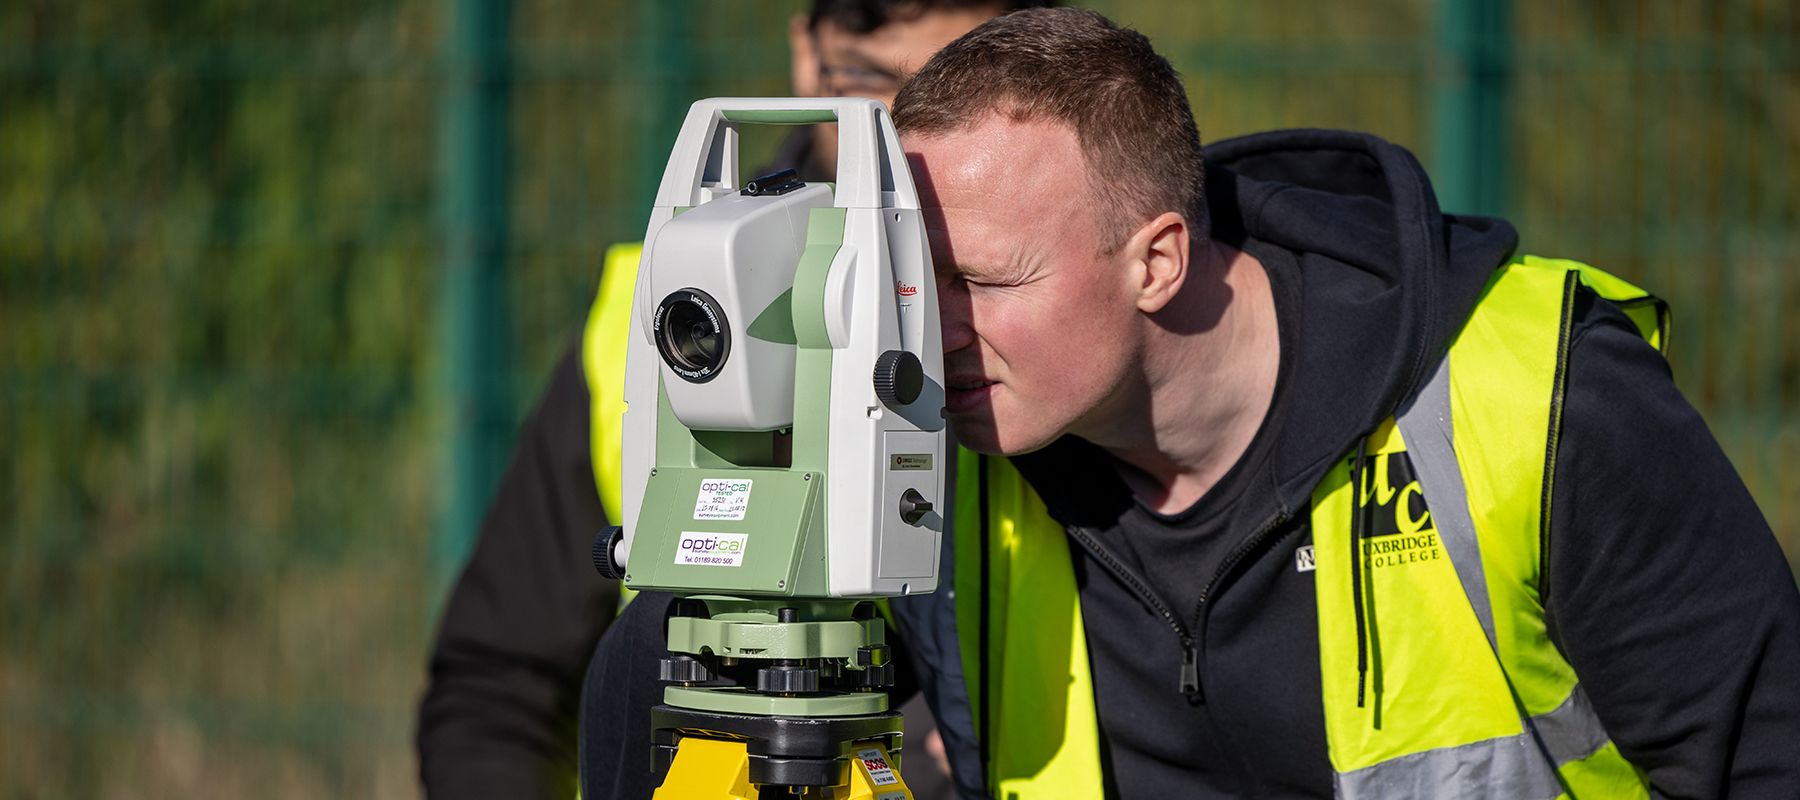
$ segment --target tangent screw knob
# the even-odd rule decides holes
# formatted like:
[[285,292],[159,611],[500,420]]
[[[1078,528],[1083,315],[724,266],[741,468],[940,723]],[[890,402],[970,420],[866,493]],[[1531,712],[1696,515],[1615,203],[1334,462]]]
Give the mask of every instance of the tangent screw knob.
[[622,526],[610,526],[603,529],[595,538],[592,549],[593,564],[600,575],[609,579],[618,580],[624,576],[618,568],[616,560],[616,547],[622,539]]
[[922,364],[916,355],[910,352],[890,349],[877,358],[873,375],[874,387],[878,398],[885,404],[891,406],[907,405],[917,400],[924,386],[924,374]]
[[908,488],[903,494],[899,503],[899,512],[904,522],[910,525],[917,525],[924,516],[933,510],[933,504],[925,499],[916,489]]

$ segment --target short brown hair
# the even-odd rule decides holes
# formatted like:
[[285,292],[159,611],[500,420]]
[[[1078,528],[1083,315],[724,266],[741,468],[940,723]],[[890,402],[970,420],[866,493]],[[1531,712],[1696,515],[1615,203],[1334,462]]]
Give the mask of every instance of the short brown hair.
[[942,135],[970,128],[990,113],[1003,113],[1018,121],[1050,119],[1069,125],[1076,134],[1098,192],[1109,204],[1101,220],[1113,239],[1104,249],[1114,251],[1146,220],[1170,210],[1183,214],[1197,238],[1208,234],[1200,138],[1179,75],[1140,32],[1120,28],[1092,10],[1066,8],[1023,10],[988,21],[942,49],[909,80],[895,99],[893,119],[901,134]]

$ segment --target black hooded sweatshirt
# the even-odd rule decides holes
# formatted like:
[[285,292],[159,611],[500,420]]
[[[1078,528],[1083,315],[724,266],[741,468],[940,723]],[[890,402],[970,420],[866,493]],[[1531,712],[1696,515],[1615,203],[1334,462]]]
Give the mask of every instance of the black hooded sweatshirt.
[[[1441,217],[1425,175],[1406,151],[1371,136],[1331,131],[1289,131],[1230,140],[1207,149],[1215,237],[1259,259],[1270,278],[1280,331],[1281,365],[1272,406],[1248,450],[1218,484],[1180,514],[1159,515],[1134,500],[1105,451],[1072,436],[1013,462],[1069,527],[1108,765],[1110,797],[1329,797],[1332,785],[1323,724],[1314,573],[1302,570],[1295,551],[1311,543],[1309,495],[1327,471],[1410,395],[1446,351],[1494,270],[1513,254],[1517,234],[1497,219]],[[1546,597],[1551,637],[1574,667],[1602,722],[1624,753],[1668,796],[1800,797],[1800,609],[1792,577],[1766,523],[1699,417],[1674,389],[1666,363],[1617,309],[1585,291],[1577,300],[1563,434],[1553,490]],[[1182,640],[1157,606],[1171,610],[1197,646],[1200,693],[1181,692]]]
[[[1159,516],[1135,502],[1105,452],[1073,436],[1013,461],[1067,526],[1087,633],[1110,797],[1330,797],[1312,573],[1296,570],[1295,550],[1311,542],[1308,498],[1325,471],[1399,406],[1445,352],[1491,274],[1516,248],[1513,228],[1498,220],[1441,216],[1424,174],[1406,151],[1371,136],[1329,131],[1285,131],[1224,141],[1206,149],[1213,235],[1257,258],[1270,276],[1280,330],[1281,363],[1273,405],[1252,444],[1228,474],[1191,508]],[[1664,796],[1800,798],[1800,594],[1766,523],[1700,418],[1673,387],[1667,364],[1615,307],[1584,292],[1577,299],[1544,587],[1551,638],[1571,662],[1613,741]],[[552,557],[581,560],[587,538],[572,530],[560,541],[492,518],[444,625],[419,738],[428,776],[449,754],[482,752],[478,725],[453,733],[433,716],[462,702],[506,706],[508,691],[498,679],[457,690],[482,662],[503,663],[531,627],[565,631],[565,642],[595,610],[571,606],[570,569],[528,567]],[[581,710],[584,797],[648,797],[648,710],[661,694],[653,679],[667,599],[646,595],[630,606],[594,652]],[[982,797],[978,752],[943,682],[962,680],[941,593],[894,601],[909,667],[940,719],[963,798]],[[568,450],[567,459],[516,459],[495,507],[559,500],[533,483],[587,459],[586,424],[546,418],[587,411],[577,360],[569,359],[528,429],[523,451]],[[561,715],[495,712],[499,746],[556,741]],[[570,698],[580,667],[539,647],[532,673]],[[1178,683],[1185,647],[1160,607],[1170,609],[1197,648],[1200,692],[1183,694]],[[542,558],[493,556],[536,549]]]

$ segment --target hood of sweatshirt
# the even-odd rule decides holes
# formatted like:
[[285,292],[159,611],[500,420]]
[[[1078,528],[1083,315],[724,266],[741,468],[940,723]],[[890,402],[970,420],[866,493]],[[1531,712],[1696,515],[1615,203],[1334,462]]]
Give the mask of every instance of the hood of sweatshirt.
[[[1494,271],[1511,257],[1518,240],[1515,229],[1502,219],[1442,215],[1424,170],[1407,150],[1373,135],[1343,131],[1306,129],[1268,132],[1221,141],[1206,147],[1206,185],[1213,238],[1257,256],[1270,275],[1280,317],[1283,366],[1275,404],[1250,450],[1267,450],[1267,465],[1259,468],[1274,490],[1251,501],[1265,514],[1289,517],[1308,503],[1311,492],[1330,467],[1399,407],[1425,379],[1461,329]],[[1070,435],[1044,449],[1012,459],[1064,524],[1103,527],[1133,501],[1120,481],[1099,481],[1068,464],[1105,461],[1097,447]]]
[[1248,135],[1208,146],[1207,192],[1215,238],[1253,253],[1290,258],[1298,309],[1284,316],[1297,330],[1283,332],[1286,392],[1278,428],[1261,433],[1275,437],[1270,459],[1279,505],[1287,514],[1302,507],[1332,464],[1390,415],[1424,381],[1462,327],[1494,271],[1510,259],[1517,244],[1516,230],[1502,219],[1442,215],[1425,171],[1407,150],[1370,134],[1328,130],[1290,130]]

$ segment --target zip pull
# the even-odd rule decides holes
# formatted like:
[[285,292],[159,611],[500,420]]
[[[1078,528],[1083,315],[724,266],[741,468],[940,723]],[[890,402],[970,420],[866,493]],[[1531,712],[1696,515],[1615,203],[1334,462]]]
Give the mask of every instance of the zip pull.
[[1183,642],[1184,651],[1180,682],[1180,690],[1190,703],[1197,704],[1204,703],[1205,699],[1199,680],[1197,664],[1198,654],[1198,643],[1192,640]]

